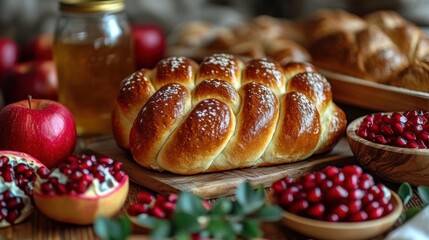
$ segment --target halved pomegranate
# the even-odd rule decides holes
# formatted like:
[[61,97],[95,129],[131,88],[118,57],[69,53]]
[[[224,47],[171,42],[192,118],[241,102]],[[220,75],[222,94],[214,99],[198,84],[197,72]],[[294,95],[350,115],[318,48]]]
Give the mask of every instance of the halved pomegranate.
[[113,215],[118,212],[125,202],[128,193],[129,185],[129,178],[121,169],[122,163],[106,157],[98,158],[93,155],[76,155],[70,156],[47,176],[41,178],[36,181],[34,189],[34,200],[37,207],[47,216],[55,220],[63,222],[83,225],[92,223],[97,217],[102,215],[108,217]]
[[39,174],[45,176],[50,172],[43,164],[33,157],[25,153],[12,151],[0,151],[0,228],[19,223],[26,219],[33,211],[33,205],[31,197],[33,190],[33,185]]

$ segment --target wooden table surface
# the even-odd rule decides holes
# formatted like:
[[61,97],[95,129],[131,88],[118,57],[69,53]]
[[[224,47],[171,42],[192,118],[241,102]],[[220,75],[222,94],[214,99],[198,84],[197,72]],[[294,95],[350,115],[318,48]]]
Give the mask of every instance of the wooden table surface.
[[[0,229],[0,240],[13,239],[97,239],[94,233],[92,225],[82,226],[61,223],[49,219],[36,209],[32,215],[22,223],[11,227]],[[264,238],[269,239],[294,239],[299,240],[308,238],[288,228],[280,222],[276,223],[268,223],[263,225]],[[134,183],[130,183],[129,195],[123,208],[118,214],[119,215],[123,214],[126,206],[136,201],[136,196],[138,192],[144,189],[144,188]],[[414,189],[415,194],[410,203],[405,206],[404,211],[412,207],[422,207],[422,201],[418,198],[415,190]],[[348,108],[347,114],[349,122],[350,120],[367,113],[360,110]],[[142,239],[142,229],[134,226],[132,239]],[[401,217],[392,229],[391,229],[383,235],[374,239],[382,239],[385,234],[397,227],[400,226],[403,221],[403,217]],[[390,188],[396,192],[398,185],[389,183],[384,183]],[[84,148],[84,144],[78,146],[77,149]],[[266,192],[268,193],[272,190],[267,187]]]

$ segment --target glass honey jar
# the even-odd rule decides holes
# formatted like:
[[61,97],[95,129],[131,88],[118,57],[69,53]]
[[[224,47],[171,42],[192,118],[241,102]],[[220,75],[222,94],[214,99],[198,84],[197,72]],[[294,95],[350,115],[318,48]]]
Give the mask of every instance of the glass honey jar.
[[61,14],[56,25],[54,44],[54,60],[56,64],[58,74],[59,90],[58,94],[60,102],[70,109],[75,119],[77,127],[77,131],[80,136],[107,134],[111,133],[111,114],[120,82],[128,75],[134,71],[134,66],[132,52],[132,40],[130,27],[125,13],[123,0],[61,0],[60,5]]

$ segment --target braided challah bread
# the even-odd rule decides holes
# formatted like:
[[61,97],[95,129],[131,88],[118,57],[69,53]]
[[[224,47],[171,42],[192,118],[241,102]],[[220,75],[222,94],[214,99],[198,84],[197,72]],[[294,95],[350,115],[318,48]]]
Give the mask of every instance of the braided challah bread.
[[312,155],[330,150],[344,132],[346,121],[344,112],[334,104],[329,83],[312,65],[304,63],[290,63],[282,66],[277,62],[264,58],[251,60],[245,63],[235,56],[224,54],[217,54],[207,57],[199,64],[186,57],[171,57],[160,61],[153,70],[142,69],[122,81],[112,119],[114,137],[119,146],[130,151],[135,161],[146,168],[186,175],[199,173],[294,162],[307,158]]

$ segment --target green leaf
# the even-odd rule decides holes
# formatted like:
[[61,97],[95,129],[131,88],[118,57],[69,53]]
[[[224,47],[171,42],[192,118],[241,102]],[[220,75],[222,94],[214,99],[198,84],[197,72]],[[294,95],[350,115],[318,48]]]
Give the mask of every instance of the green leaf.
[[180,232],[186,232],[190,233],[193,232],[197,232],[200,228],[200,226],[198,220],[198,216],[183,212],[177,212],[177,210],[174,214],[173,219],[173,225],[175,229],[175,231]]
[[429,204],[429,186],[419,186],[417,187],[418,193],[419,195],[424,204],[427,205]]
[[151,232],[151,239],[156,240],[164,240],[168,237],[170,236],[171,225],[169,221],[165,220],[160,220],[155,223],[154,227]]
[[194,194],[189,192],[180,192],[178,200],[176,204],[176,211],[179,212],[183,212],[194,215],[204,215],[207,213],[207,209],[203,206],[201,198],[200,198]]
[[413,217],[420,212],[421,209],[416,207],[408,209],[405,213],[405,221],[407,221]]
[[137,222],[142,225],[146,227],[147,228],[151,229],[155,228],[155,226],[159,220],[158,218],[151,216],[147,214],[141,214],[137,216]]
[[233,205],[230,199],[225,198],[221,198],[219,199],[218,199],[210,210],[209,213],[212,215],[224,215],[230,213],[233,207]]
[[212,236],[216,239],[235,239],[235,234],[231,223],[224,220],[224,219],[217,217],[212,217],[212,218],[207,228],[211,236]]
[[109,219],[105,217],[101,216],[99,217],[98,217],[94,223],[94,230],[97,236],[102,239],[107,240],[119,240],[126,239],[131,233],[131,224],[128,219],[124,216],[123,216],[118,219]]
[[246,181],[244,182],[238,186],[236,193],[236,198],[238,203],[243,206],[243,211],[246,213],[251,213],[255,211],[262,206],[265,202],[265,193],[262,185],[258,189],[254,190],[253,189],[249,182]]
[[243,229],[241,235],[243,237],[246,239],[253,239],[262,236],[262,232],[259,226],[259,222],[254,220],[245,220],[247,221],[243,221]]
[[398,194],[402,201],[405,206],[411,199],[413,195],[413,192],[411,187],[409,183],[407,182],[403,182],[400,186],[398,190]]
[[267,221],[271,222],[280,220],[283,216],[283,211],[279,206],[271,205],[264,205],[256,214],[256,218],[261,221]]

